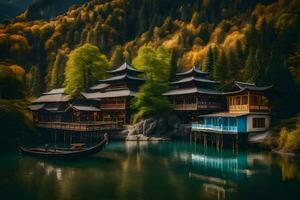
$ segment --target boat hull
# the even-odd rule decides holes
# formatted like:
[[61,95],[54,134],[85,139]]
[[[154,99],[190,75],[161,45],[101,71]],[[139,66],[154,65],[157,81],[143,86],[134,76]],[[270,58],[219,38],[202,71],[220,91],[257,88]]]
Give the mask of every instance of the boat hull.
[[103,150],[103,149],[106,145],[108,141],[106,138],[101,141],[101,142],[94,146],[89,148],[77,151],[65,151],[50,149],[46,151],[45,149],[31,148],[26,148],[21,146],[19,147],[20,151],[23,155],[28,155],[42,158],[51,159],[76,159],[90,156],[95,154]]

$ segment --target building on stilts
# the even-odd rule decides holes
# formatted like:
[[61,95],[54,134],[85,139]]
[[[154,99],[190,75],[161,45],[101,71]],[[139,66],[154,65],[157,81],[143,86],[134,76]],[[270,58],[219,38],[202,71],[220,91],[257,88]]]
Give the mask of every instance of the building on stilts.
[[269,98],[272,93],[272,86],[260,87],[257,86],[253,83],[236,82],[233,91],[224,93],[227,98],[227,112],[220,112],[209,114],[200,115],[197,122],[192,123],[192,131],[200,136],[200,140],[206,142],[206,144],[209,139],[217,145],[223,145],[224,140],[229,140],[233,146],[237,146],[239,144],[247,144],[248,135],[266,131],[270,126],[271,121],[270,118],[270,114],[271,108],[269,102]]

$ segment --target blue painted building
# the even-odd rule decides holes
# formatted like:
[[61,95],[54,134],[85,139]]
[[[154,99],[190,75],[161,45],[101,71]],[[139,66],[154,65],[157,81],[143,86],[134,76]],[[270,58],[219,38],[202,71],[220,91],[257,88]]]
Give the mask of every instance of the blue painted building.
[[215,132],[225,134],[242,134],[254,132],[259,132],[264,131],[268,129],[270,125],[270,107],[268,102],[268,98],[269,92],[272,86],[264,87],[257,87],[254,83],[249,83],[235,82],[235,86],[236,90],[232,92],[224,93],[227,97],[227,105],[228,111],[226,112],[217,113],[202,115],[199,116],[199,121],[192,123],[192,131]]

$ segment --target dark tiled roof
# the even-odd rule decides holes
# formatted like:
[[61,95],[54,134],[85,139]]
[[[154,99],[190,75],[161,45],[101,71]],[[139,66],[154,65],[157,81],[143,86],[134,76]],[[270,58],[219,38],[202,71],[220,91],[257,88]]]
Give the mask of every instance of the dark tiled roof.
[[130,90],[119,90],[117,91],[100,92],[88,93],[81,92],[81,93],[85,98],[90,99],[99,99],[103,98],[120,97],[131,96],[135,96],[135,92]]
[[210,73],[202,71],[198,68],[199,67],[194,66],[192,68],[187,71],[175,74],[179,76],[180,76],[189,74],[195,72],[199,74],[207,75]]
[[96,112],[100,111],[100,109],[93,106],[83,106],[79,105],[81,106],[77,105],[70,105],[70,107],[74,108],[76,110],[81,111]]
[[44,95],[59,94],[64,94],[64,92],[65,88],[56,88],[58,89],[53,89],[50,91],[43,93]]
[[98,84],[89,88],[92,90],[98,90],[107,88],[107,87],[111,85],[106,83],[105,83],[102,83]]
[[170,84],[174,84],[185,83],[193,81],[199,82],[210,83],[218,84],[220,82],[218,81],[214,81],[204,78],[200,78],[191,76],[191,77],[184,78],[178,81],[172,82],[170,82]]
[[60,94],[53,94],[49,95],[44,95],[33,101],[31,102],[34,103],[41,103],[58,102],[68,102],[71,98],[71,96],[70,95]]
[[163,94],[165,96],[172,96],[177,95],[192,94],[197,93],[201,94],[218,95],[223,95],[223,93],[219,91],[211,89],[207,89],[201,88],[194,87],[190,88],[185,88],[169,90],[169,91]]
[[42,109],[45,105],[46,104],[35,104],[27,106],[28,109],[32,111],[37,111]]
[[135,77],[128,75],[126,72],[126,74],[115,76],[113,76],[107,79],[101,80],[98,81],[104,83],[111,82],[119,80],[127,79],[139,81],[146,81],[142,78]]
[[240,93],[244,91],[248,91],[263,92],[267,91],[273,88],[272,84],[271,86],[259,87],[257,86],[253,83],[247,83],[235,81],[235,83],[236,87],[240,90],[229,92],[224,93],[227,94],[227,95]]
[[108,71],[108,73],[115,73],[122,72],[128,70],[132,71],[136,73],[143,73],[143,72],[134,68],[130,65],[125,62],[125,63],[120,66],[117,68],[113,70]]

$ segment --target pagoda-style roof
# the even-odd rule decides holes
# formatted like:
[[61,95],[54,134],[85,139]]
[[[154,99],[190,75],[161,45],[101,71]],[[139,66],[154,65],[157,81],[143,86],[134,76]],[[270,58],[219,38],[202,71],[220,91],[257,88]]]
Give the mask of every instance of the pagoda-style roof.
[[60,102],[69,102],[67,101],[71,100],[71,96],[70,95],[62,94],[51,94],[47,95],[43,95],[41,96],[37,99],[31,102],[34,103],[43,103]]
[[167,96],[173,96],[177,95],[194,94],[199,94],[216,95],[223,95],[223,93],[217,90],[211,89],[207,89],[196,87],[193,87],[189,88],[183,88],[170,90],[162,95]]
[[197,74],[204,77],[205,76],[206,76],[210,73],[202,71],[198,68],[199,67],[193,66],[192,68],[184,72],[177,73],[176,75],[179,76],[184,76],[188,75]]
[[35,104],[27,106],[28,109],[32,111],[36,111],[40,110],[44,108],[45,104]]
[[116,76],[113,76],[107,79],[101,80],[98,81],[101,83],[109,83],[123,81],[135,81],[142,82],[146,81],[142,78],[135,77],[127,74],[127,73],[124,74]]
[[256,86],[255,83],[247,83],[243,82],[235,81],[235,86],[236,90],[231,92],[227,92],[225,93],[226,95],[237,94],[245,91],[262,92],[266,92],[270,91],[273,87],[272,85],[268,86],[260,87]]
[[64,92],[65,88],[56,88],[58,89],[53,89],[50,91],[43,93],[45,95],[60,94],[64,94]]
[[105,83],[102,83],[98,84],[89,88],[92,90],[99,90],[104,89],[110,86],[110,84]]
[[113,70],[107,71],[108,73],[112,74],[121,73],[132,72],[136,74],[140,74],[144,72],[139,70],[138,70],[133,67],[127,63],[125,61],[125,63]]
[[169,83],[173,85],[184,83],[192,82],[196,82],[211,83],[216,84],[220,83],[219,81],[215,81],[204,78],[201,78],[192,76],[190,77],[184,78],[178,81],[172,82]]
[[94,112],[98,112],[101,110],[98,108],[93,106],[89,106],[75,105],[70,104],[70,107],[67,109],[72,108],[75,110],[79,111]]
[[96,99],[107,98],[118,97],[135,96],[136,91],[130,91],[132,90],[124,89],[126,90],[111,91],[103,92],[99,92],[89,93],[81,92],[82,95],[87,99]]

